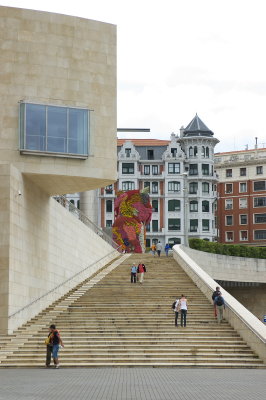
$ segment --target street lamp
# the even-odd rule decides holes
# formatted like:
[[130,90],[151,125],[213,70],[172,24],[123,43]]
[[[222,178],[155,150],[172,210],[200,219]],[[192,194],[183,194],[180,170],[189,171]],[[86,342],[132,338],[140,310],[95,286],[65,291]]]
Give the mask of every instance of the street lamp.
[[185,172],[182,174],[183,178],[183,189],[184,207],[184,245],[188,247],[189,246],[188,239],[188,216],[187,212],[188,192],[187,182],[188,172]]

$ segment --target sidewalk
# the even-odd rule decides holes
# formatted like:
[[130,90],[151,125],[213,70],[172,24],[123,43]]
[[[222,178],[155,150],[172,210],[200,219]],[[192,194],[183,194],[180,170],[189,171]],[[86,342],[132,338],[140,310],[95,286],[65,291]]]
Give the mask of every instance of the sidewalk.
[[58,370],[50,369],[0,369],[0,400],[27,400],[51,399],[62,400],[138,400],[204,400],[262,400],[266,399],[266,370],[226,369],[195,369],[151,368],[117,368],[63,369]]

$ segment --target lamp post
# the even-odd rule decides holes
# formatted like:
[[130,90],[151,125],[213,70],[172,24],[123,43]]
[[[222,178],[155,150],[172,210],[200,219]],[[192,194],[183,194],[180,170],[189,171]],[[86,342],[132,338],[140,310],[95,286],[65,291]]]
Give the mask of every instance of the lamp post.
[[188,193],[187,180],[188,172],[185,172],[181,175],[183,175],[183,185],[184,211],[183,215],[184,221],[184,245],[188,247],[189,246],[188,239],[188,216],[187,211]]

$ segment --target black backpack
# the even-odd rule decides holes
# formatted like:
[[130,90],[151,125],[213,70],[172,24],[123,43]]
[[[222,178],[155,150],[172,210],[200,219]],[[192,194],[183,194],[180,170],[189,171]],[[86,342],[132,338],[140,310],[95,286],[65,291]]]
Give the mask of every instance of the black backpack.
[[216,305],[220,306],[224,305],[224,301],[222,297],[220,296],[218,296],[216,301]]
[[177,300],[175,300],[172,305],[172,309],[174,310],[175,309],[176,301]]

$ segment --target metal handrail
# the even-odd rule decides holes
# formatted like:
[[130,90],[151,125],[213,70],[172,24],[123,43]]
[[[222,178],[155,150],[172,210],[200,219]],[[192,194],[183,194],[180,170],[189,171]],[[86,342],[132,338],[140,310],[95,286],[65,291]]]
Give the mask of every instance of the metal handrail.
[[69,210],[70,213],[76,217],[87,226],[97,234],[114,248],[115,248],[118,252],[121,246],[120,246],[107,234],[99,227],[88,218],[88,217],[63,195],[58,195],[53,197],[55,200],[65,208]]
[[60,287],[64,285],[68,282],[75,278],[77,276],[85,271],[92,266],[92,265],[101,261],[105,258],[111,255],[115,250],[112,250],[112,251],[104,256],[98,260],[95,261],[87,266],[83,269],[72,276],[66,280],[47,292],[40,296],[18,310],[8,316],[8,318],[10,318],[17,314],[21,312],[32,305],[46,296],[47,296],[58,289]]

